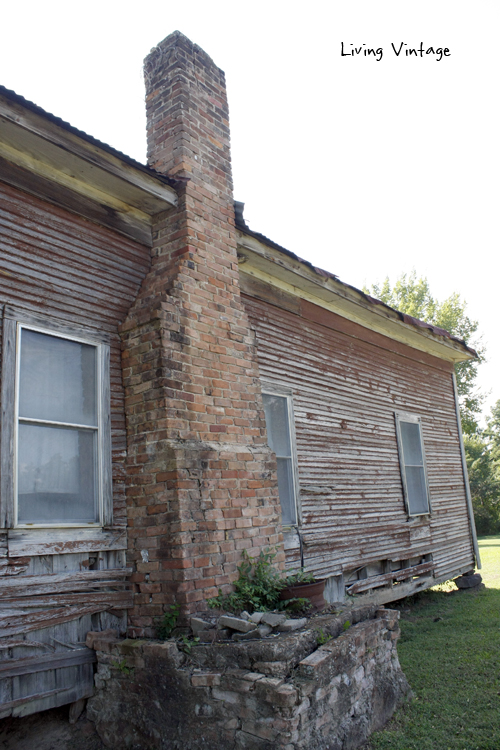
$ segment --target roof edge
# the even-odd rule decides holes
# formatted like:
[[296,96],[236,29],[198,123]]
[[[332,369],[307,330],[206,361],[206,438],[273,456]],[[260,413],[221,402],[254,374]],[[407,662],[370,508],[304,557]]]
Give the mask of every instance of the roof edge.
[[[242,213],[244,204],[239,203],[235,206],[236,222],[236,227],[241,233],[286,256],[317,276],[317,283],[323,287],[330,282],[346,290],[353,303],[359,298],[358,304],[364,302],[363,308],[367,305],[372,308],[372,313],[377,316],[381,314],[397,323],[413,327],[416,333],[434,340],[441,339],[444,346],[451,346],[455,349],[460,347],[468,356],[462,359],[470,359],[477,358],[478,354],[473,348],[468,346],[465,341],[451,334],[444,329],[413,317],[392,307],[357,288],[342,281],[334,274],[315,266],[310,262],[301,258],[294,253],[279,245],[262,234],[251,230],[243,219]],[[295,268],[289,266],[288,270],[296,274]],[[338,294],[339,289],[332,289],[331,291]]]
[[0,95],[17,105],[41,117],[65,131],[104,151],[119,160],[166,185],[176,190],[179,189],[180,181],[162,174],[147,165],[140,162],[72,125],[66,121],[48,112],[38,105],[18,94],[12,90],[0,85]]

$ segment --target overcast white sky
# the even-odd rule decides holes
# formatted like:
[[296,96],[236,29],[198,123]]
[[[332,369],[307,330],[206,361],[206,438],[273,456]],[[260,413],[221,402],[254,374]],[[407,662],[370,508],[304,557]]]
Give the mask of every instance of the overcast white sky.
[[[142,3],[108,0],[77,3],[46,1],[3,5],[1,17],[0,82],[77,127],[141,161],[145,161],[145,127],[142,60],[153,46],[177,28],[206,50],[226,73],[230,106],[235,197],[246,203],[245,215],[252,228],[357,287],[413,270],[428,277],[434,295],[442,300],[456,290],[467,300],[469,315],[479,321],[490,361],[481,367],[481,386],[491,392],[488,405],[499,399],[500,344],[496,314],[499,262],[498,182],[500,120],[498,98],[500,3],[496,0],[336,0],[296,4],[272,0],[248,3],[154,0]],[[390,45],[449,47],[450,56],[438,62],[435,57],[396,57]],[[341,57],[341,42],[346,47],[383,47],[382,60],[369,56]]]

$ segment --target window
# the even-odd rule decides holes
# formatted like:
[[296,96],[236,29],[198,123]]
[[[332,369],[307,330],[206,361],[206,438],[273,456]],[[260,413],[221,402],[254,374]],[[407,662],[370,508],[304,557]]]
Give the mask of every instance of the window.
[[404,494],[408,515],[413,516],[430,514],[430,503],[421,426],[421,421],[419,417],[408,414],[395,414],[401,474]]
[[109,398],[109,347],[78,332],[51,329],[22,321],[4,320],[2,392],[2,473],[1,492],[3,525],[22,527],[79,526],[100,526],[111,521],[111,468]]
[[277,462],[278,487],[282,513],[282,520],[283,526],[294,526],[298,525],[297,502],[297,466],[295,450],[293,410],[293,406],[291,394],[267,392],[272,386],[263,388],[263,398],[269,445],[276,455]]

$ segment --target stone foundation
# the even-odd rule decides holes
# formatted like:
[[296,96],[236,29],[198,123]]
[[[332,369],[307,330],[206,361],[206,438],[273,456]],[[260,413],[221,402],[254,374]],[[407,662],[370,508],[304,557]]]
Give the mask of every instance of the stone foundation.
[[110,636],[95,633],[94,644],[98,657],[95,695],[89,703],[88,712],[106,746],[110,748],[137,750],[343,750],[360,747],[373,731],[383,726],[410,690],[398,660],[396,644],[399,635],[398,612],[369,605],[313,618],[303,630],[262,640],[193,645],[189,654],[181,652],[173,641],[159,642],[132,640],[120,641]]

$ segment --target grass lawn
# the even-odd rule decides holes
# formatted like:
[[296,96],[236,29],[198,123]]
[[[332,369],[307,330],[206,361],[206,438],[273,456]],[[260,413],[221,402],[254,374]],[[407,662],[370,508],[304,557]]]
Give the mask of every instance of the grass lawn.
[[385,730],[373,735],[368,747],[372,750],[500,750],[500,537],[484,537],[478,541],[483,567],[481,571],[486,588],[480,591],[458,591],[454,585],[446,584],[400,602],[402,635],[398,645],[400,662],[415,695],[414,699],[397,712]]

